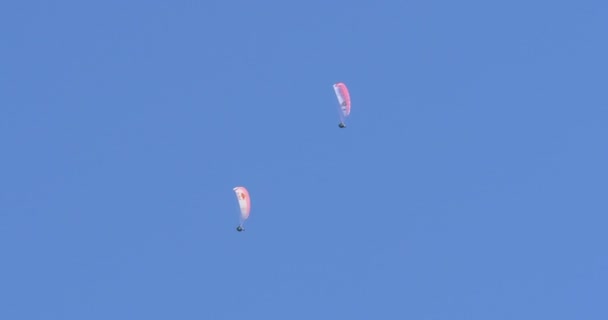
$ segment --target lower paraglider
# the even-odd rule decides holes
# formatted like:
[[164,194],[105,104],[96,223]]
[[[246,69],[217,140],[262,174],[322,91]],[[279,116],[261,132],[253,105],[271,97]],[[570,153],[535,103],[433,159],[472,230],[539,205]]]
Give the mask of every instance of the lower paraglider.
[[244,187],[236,187],[232,189],[235,192],[238,202],[240,210],[240,218],[239,216],[240,223],[236,229],[239,233],[244,230],[243,226],[244,222],[248,219],[251,207],[250,198],[248,190]]
[[346,118],[350,115],[351,106],[351,102],[349,92],[345,84],[343,83],[337,83],[333,85],[334,91],[338,100],[339,104],[339,117],[340,121],[339,126],[341,128],[346,128],[345,122]]

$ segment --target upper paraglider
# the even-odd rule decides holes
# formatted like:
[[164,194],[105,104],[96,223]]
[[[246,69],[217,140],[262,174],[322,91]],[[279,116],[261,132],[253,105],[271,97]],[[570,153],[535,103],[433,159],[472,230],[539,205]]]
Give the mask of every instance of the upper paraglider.
[[245,187],[240,186],[233,188],[234,193],[235,192],[240,209],[240,223],[236,230],[240,232],[244,230],[243,226],[244,222],[248,219],[250,212],[251,207],[251,203],[249,193]]
[[340,82],[333,85],[334,91],[338,100],[340,108],[340,122],[339,127],[342,128],[346,127],[345,122],[345,118],[350,115],[351,107],[351,102],[350,95],[348,89],[344,83]]

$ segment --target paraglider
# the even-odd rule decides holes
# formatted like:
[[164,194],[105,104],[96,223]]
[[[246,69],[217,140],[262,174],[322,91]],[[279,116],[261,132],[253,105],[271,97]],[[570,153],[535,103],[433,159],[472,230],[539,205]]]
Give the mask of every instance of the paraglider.
[[350,115],[351,106],[351,102],[349,92],[345,84],[340,82],[333,85],[334,91],[338,100],[340,108],[339,111],[340,122],[338,126],[341,128],[346,128],[345,122],[345,118]]
[[245,187],[239,186],[239,187],[232,188],[236,195],[240,209],[240,222],[236,229],[239,233],[244,230],[243,226],[244,222],[248,219],[250,211],[251,205],[249,193]]

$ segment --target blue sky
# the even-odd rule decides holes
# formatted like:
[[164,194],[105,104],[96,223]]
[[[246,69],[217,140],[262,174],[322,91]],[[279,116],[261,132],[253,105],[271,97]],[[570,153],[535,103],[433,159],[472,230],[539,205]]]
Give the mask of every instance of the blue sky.
[[[0,6],[0,147],[0,303],[1,319],[267,319],[608,319],[607,191],[608,45],[606,41],[608,5],[605,1],[211,1],[7,1]],[[345,129],[339,129],[332,83],[346,82],[352,96],[352,112]],[[244,232],[237,233],[238,208],[232,187],[246,185],[252,196],[252,211]]]

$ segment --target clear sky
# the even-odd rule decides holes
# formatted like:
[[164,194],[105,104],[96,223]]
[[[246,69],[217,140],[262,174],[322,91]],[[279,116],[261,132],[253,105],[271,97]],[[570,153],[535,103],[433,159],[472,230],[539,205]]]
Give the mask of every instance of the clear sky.
[[[341,319],[608,320],[608,144],[608,76],[608,1],[471,1],[336,1],[328,0],[284,1],[211,0],[195,1],[12,1],[0,4],[0,320],[237,319]],[[338,129],[337,101],[331,85],[340,81],[349,85],[353,107],[346,129]],[[246,185],[252,196],[252,211],[244,232],[237,233],[238,207],[232,187]]]

